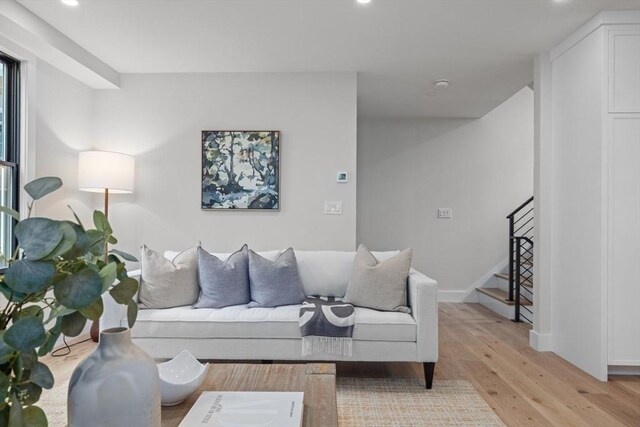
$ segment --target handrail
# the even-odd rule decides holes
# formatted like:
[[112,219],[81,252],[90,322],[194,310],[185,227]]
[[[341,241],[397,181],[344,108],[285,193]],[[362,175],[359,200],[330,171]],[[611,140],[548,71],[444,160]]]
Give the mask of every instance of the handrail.
[[508,219],[510,219],[527,205],[532,201],[534,200],[534,196],[531,196],[528,200],[523,203],[506,217]]

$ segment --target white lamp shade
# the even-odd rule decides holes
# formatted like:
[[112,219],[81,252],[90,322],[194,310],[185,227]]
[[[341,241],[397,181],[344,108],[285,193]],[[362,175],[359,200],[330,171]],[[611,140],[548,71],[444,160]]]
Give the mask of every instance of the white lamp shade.
[[79,166],[78,185],[80,190],[91,192],[103,192],[106,188],[111,193],[131,193],[134,189],[134,172],[135,162],[134,157],[126,154],[112,152],[96,151],[86,151],[79,154]]

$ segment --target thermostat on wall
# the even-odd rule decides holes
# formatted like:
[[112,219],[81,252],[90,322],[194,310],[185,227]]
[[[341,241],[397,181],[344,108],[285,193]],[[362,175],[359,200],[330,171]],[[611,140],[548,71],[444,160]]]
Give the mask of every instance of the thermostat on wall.
[[340,183],[347,183],[348,181],[348,173],[346,172],[338,172],[337,175],[337,182]]

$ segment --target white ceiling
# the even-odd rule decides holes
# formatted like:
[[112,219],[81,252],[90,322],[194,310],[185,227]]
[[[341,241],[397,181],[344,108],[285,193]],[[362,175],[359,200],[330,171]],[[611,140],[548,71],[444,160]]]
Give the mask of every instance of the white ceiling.
[[[359,115],[375,117],[480,117],[532,81],[532,60],[535,53],[551,49],[599,11],[605,9],[640,9],[640,0],[375,0],[364,6],[349,0],[80,0],[80,6],[72,9],[56,0],[18,0],[22,4],[121,73],[172,72],[249,72],[358,71]],[[451,79],[450,89],[435,92],[430,82],[440,78]]]

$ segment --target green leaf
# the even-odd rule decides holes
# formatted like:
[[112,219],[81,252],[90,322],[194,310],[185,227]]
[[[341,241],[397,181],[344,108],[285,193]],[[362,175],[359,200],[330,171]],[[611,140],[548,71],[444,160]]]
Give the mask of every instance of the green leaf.
[[21,403],[25,406],[32,405],[38,401],[42,392],[42,387],[39,386],[31,382],[20,384],[15,387],[17,389],[19,398]]
[[35,316],[42,321],[44,318],[44,310],[38,305],[32,305],[23,307],[13,316],[15,321],[23,317]]
[[61,179],[57,177],[42,177],[32,181],[28,183],[24,186],[25,191],[30,195],[32,199],[37,200],[55,191],[61,187],[63,183]]
[[9,208],[5,206],[0,206],[0,213],[3,213],[9,215],[15,219],[15,220],[20,221],[20,214],[16,210]]
[[106,292],[111,286],[115,282],[117,275],[117,264],[112,262],[105,266],[101,269],[99,275],[102,282],[102,293]]
[[63,232],[63,238],[51,254],[48,255],[47,258],[52,259],[62,256],[72,249],[76,241],[76,233],[72,227],[68,222],[61,221],[57,223]]
[[54,294],[57,300],[63,305],[69,308],[78,309],[88,306],[101,296],[102,292],[102,282],[99,274],[91,269],[85,268],[69,276],[54,286]]
[[43,410],[36,406],[30,406],[26,408],[25,407],[23,416],[24,420],[26,426],[31,427],[48,427],[48,422],[46,416]]
[[9,415],[11,407],[10,405],[6,404],[2,405],[4,406],[0,411],[0,427],[5,427],[9,426]]
[[9,417],[9,427],[21,427],[25,426],[23,410],[21,403],[15,395],[11,395],[11,407]]
[[138,283],[135,279],[127,277],[121,281],[115,286],[111,289],[110,294],[118,304],[127,304],[133,297],[138,290]]
[[90,229],[92,230],[87,230],[86,234],[89,241],[89,251],[94,255],[98,257],[103,255],[104,249],[105,236],[99,231],[94,229]]
[[78,225],[71,222],[65,221],[70,227],[74,230],[76,239],[74,244],[72,248],[67,253],[65,257],[67,259],[72,259],[82,257],[90,251],[91,241],[89,237],[82,227]]
[[38,356],[43,356],[47,354],[52,351],[61,333],[62,317],[58,317],[55,324],[46,334],[45,342],[39,347],[38,352]]
[[82,315],[88,319],[93,320],[98,320],[101,316],[104,310],[103,306],[103,302],[101,297],[92,304],[87,307],[81,308],[79,311]]
[[95,210],[93,215],[93,219],[96,229],[101,232],[106,236],[111,235],[113,231],[109,223],[107,218],[103,212]]
[[22,301],[26,298],[27,295],[23,293],[17,292],[12,289],[4,282],[0,282],[0,293],[1,293],[9,300],[13,302]]
[[74,312],[74,313],[67,315],[62,318],[61,329],[63,334],[69,337],[74,337],[80,335],[83,330],[87,320],[80,312]]
[[35,293],[44,291],[53,280],[55,273],[55,267],[53,263],[45,261],[33,261],[24,259],[18,261],[5,271],[5,282],[14,290],[23,293]]
[[133,327],[137,318],[138,310],[138,306],[137,304],[134,300],[130,300],[128,304],[127,311],[128,325],[130,329]]
[[0,364],[3,364],[7,362],[14,356],[15,350],[15,349],[6,344],[3,337],[4,333],[0,336]]
[[76,213],[70,205],[67,205],[67,206],[71,211],[76,221],[78,226],[83,230],[81,231],[85,231],[85,228],[82,223],[80,219]]
[[119,250],[117,249],[111,249],[109,252],[117,255],[123,259],[127,261],[134,262],[138,262],[138,259],[134,256],[127,253]]
[[36,364],[38,360],[37,352],[33,349],[30,350],[25,352],[20,353],[20,357],[23,368],[27,370],[31,370]]
[[8,396],[8,389],[10,385],[10,380],[8,376],[0,370],[0,402],[5,402],[6,397]]
[[32,316],[30,317],[23,317],[12,324],[6,331],[3,337],[5,343],[17,350],[23,352],[33,349],[41,345],[45,339],[45,329],[40,319]]
[[60,305],[57,305],[52,308],[49,314],[49,316],[45,324],[48,324],[51,320],[59,318],[72,313],[76,311],[77,310],[73,309]]
[[29,380],[35,384],[45,389],[51,389],[54,384],[54,379],[53,375],[48,367],[44,363],[40,362],[36,362],[36,363],[31,370]]
[[18,223],[15,229],[15,234],[20,247],[24,250],[25,256],[29,259],[37,260],[44,258],[53,252],[57,247],[63,238],[64,234],[59,222],[45,218],[28,218]]

